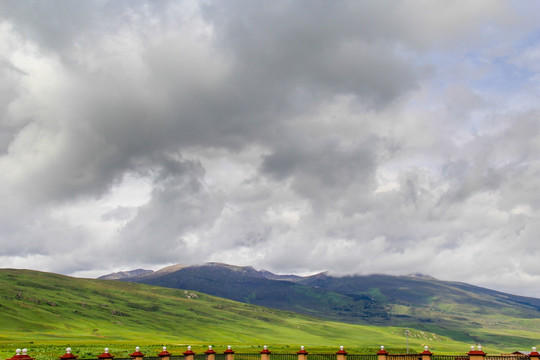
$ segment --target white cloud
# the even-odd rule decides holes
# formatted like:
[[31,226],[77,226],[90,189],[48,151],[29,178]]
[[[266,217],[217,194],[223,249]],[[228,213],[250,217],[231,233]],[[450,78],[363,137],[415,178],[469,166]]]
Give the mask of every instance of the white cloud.
[[537,234],[539,170],[538,79],[536,43],[538,5],[527,2],[484,1],[435,3],[430,1],[410,0],[397,3],[323,2],[307,6],[302,2],[180,2],[104,1],[75,6],[70,1],[55,3],[66,11],[52,23],[47,1],[28,12],[27,4],[9,0],[0,4],[0,120],[0,258],[5,266],[28,267],[86,276],[125,268],[214,261],[251,265],[280,273],[293,272],[310,273],[326,269],[337,274],[383,272],[401,274],[417,272],[536,296],[540,293],[529,287],[540,275],[533,259]]

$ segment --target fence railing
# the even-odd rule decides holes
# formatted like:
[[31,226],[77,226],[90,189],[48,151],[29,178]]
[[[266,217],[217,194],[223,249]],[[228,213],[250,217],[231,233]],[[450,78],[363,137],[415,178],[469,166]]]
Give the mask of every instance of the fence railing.
[[277,353],[272,353],[271,355],[271,359],[274,360],[297,360],[298,358],[297,354],[287,353],[281,353],[283,354]]
[[369,354],[348,354],[347,356],[347,360],[378,360],[378,356],[377,355]]
[[[483,360],[530,360],[530,357],[525,355],[486,355]],[[422,354],[387,354],[387,360],[415,360],[422,359]],[[431,360],[470,360],[469,355],[447,355],[431,354]],[[378,355],[368,354],[346,354],[346,360],[378,360]],[[271,360],[298,360],[297,353],[271,353]],[[257,353],[234,353],[234,360],[260,360],[261,356]],[[309,360],[335,360],[337,355],[331,354],[322,354],[308,353]],[[193,360],[207,360],[208,356],[205,353],[193,355]],[[184,355],[170,356],[169,360],[186,360]],[[163,360],[162,358],[154,356],[145,356],[143,360]],[[225,354],[221,354],[215,353],[215,360],[225,360]],[[114,360],[133,360],[133,357],[127,358],[114,357]],[[96,360],[96,358],[79,358],[76,360]]]
[[[234,355],[234,359],[237,360],[260,360],[261,358],[260,354],[254,353],[235,353]],[[273,359],[277,356],[273,354],[272,355],[272,359]],[[295,355],[295,360],[296,360],[297,357]]]
[[[217,353],[210,348],[204,353],[197,354],[191,351],[191,347],[181,355],[173,355],[166,351],[165,346],[162,352],[155,356],[151,356],[147,357],[142,354],[137,346],[135,353],[131,354],[129,358],[116,358],[108,352],[109,348],[106,348],[104,353],[97,356],[98,360],[216,360],[540,360],[540,355],[533,346],[531,353],[527,355],[520,353],[501,355],[488,355],[482,351],[480,346],[476,349],[471,346],[471,351],[463,355],[442,355],[430,353],[426,345],[424,352],[415,354],[389,354],[381,345],[381,350],[376,354],[348,354],[341,346],[339,351],[334,354],[324,354],[310,353],[305,351],[303,346],[296,354],[288,354],[272,353],[268,351],[266,345],[260,354],[254,353],[236,353],[229,347],[224,353]],[[26,349],[21,350],[17,348],[16,355],[6,360],[35,360],[28,354]],[[71,354],[71,349],[67,348],[65,354],[59,357],[62,360],[76,360],[77,356]],[[81,360],[96,360],[95,359],[78,359]]]
[[388,354],[388,360],[417,360],[420,358],[422,358],[422,354]]
[[[311,354],[311,352],[308,356],[308,359],[311,360],[335,360],[336,358],[336,356],[332,354]],[[274,360],[274,358],[272,355],[272,360]]]
[[432,356],[432,360],[469,360],[469,356],[467,355],[457,355],[459,356],[453,355],[439,355],[433,354]]

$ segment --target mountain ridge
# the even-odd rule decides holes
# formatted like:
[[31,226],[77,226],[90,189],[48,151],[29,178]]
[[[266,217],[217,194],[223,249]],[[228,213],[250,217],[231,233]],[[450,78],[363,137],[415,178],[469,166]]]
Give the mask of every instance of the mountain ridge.
[[128,279],[130,278],[144,276],[153,272],[152,270],[138,269],[134,269],[136,270],[121,271],[112,273],[98,277],[97,279],[106,280],[117,280]]
[[[110,346],[118,358],[128,358],[135,345],[172,345],[169,350],[176,353],[184,352],[187,345],[193,345],[196,351],[203,352],[211,345],[233,345],[236,349],[240,348],[260,351],[262,344],[288,351],[289,345],[296,349],[305,344],[310,348],[327,347],[333,351],[338,344],[343,344],[349,348],[358,347],[358,336],[362,337],[362,346],[369,348],[368,352],[376,352],[380,341],[394,345],[398,350],[404,342],[402,329],[345,324],[302,315],[233,301],[189,290],[171,289],[124,281],[75,278],[59,274],[17,269],[0,269],[0,357],[9,358],[6,348],[29,347],[38,360],[53,359],[57,356],[43,357],[36,353],[36,347],[49,351],[55,345],[54,353],[60,354],[67,346],[78,349],[92,347],[92,351],[80,355],[91,357],[99,349]],[[420,350],[422,342],[432,338],[432,347],[447,351],[466,349],[466,345],[431,333],[423,334],[415,330],[416,337],[411,337],[411,344]],[[117,352],[119,344],[127,345],[121,357]]]
[[[405,342],[404,329],[410,329],[412,340],[421,348],[428,343],[431,349],[441,349],[449,344],[483,344],[486,349],[490,348],[513,350],[526,348],[535,344],[540,328],[540,318],[535,307],[538,299],[516,299],[529,305],[521,307],[511,295],[489,298],[494,292],[470,294],[468,284],[458,284],[462,289],[448,283],[410,278],[401,289],[390,286],[396,294],[388,291],[385,280],[403,281],[403,277],[378,276],[370,279],[380,287],[373,288],[371,283],[363,284],[369,291],[362,290],[342,281],[356,278],[338,279],[322,274],[311,276],[310,281],[324,281],[324,287],[334,288],[342,293],[285,281],[263,279],[263,284],[270,288],[250,286],[262,279],[249,276],[250,271],[241,272],[219,266],[188,267],[169,273],[165,277],[197,275],[196,280],[204,280],[211,273],[199,271],[213,269],[218,289],[231,289],[234,294],[245,294],[245,289],[251,290],[247,299],[253,303],[266,292],[258,292],[261,288],[273,292],[273,301],[290,302],[288,307],[296,311],[283,312],[267,307],[260,307],[211,296],[206,293],[184,289],[170,289],[125,281],[70,278],[62,275],[25,270],[0,270],[0,289],[1,327],[4,338],[28,342],[29,336],[35,341],[55,339],[90,341],[105,339],[117,341],[132,341],[144,334],[145,339],[177,341],[175,334],[182,333],[183,341],[262,341],[259,334],[263,331],[265,339],[290,343],[294,332],[296,341],[316,343],[327,342],[326,334],[336,341],[356,344],[360,335],[363,343],[372,345],[384,340],[389,344]],[[411,284],[421,283],[428,288],[416,288],[422,301],[407,304],[407,296],[399,298],[403,291],[410,296]],[[433,282],[450,294],[440,293],[440,299],[430,299],[429,286]],[[337,322],[356,311],[356,324],[346,324],[352,320]],[[472,304],[465,301],[469,295],[476,297],[477,302]],[[306,317],[300,311],[305,304],[311,306],[304,311],[312,316]],[[460,299],[449,296],[456,291],[465,298]]]
[[[211,263],[186,267],[160,276],[127,278],[121,281],[136,282],[172,288],[186,289],[246,303],[318,317],[323,319],[355,324],[409,327],[449,336],[458,341],[481,342],[482,336],[476,336],[469,329],[475,327],[485,331],[494,326],[506,327],[510,324],[521,331],[536,329],[540,332],[540,299],[509,294],[464,283],[438,280],[430,276],[416,274],[397,276],[381,274],[363,275],[333,276],[326,272],[305,276],[277,275],[264,270],[218,263]],[[507,335],[510,340],[513,335]]]

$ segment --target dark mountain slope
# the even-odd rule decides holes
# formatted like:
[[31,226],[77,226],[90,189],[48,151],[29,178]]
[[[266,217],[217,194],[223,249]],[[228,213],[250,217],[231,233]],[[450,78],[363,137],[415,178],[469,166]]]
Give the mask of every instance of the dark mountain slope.
[[[373,354],[380,343],[391,344],[399,349],[403,343],[403,335],[396,335],[396,329],[383,327],[353,325],[326,321],[320,319],[233,301],[187,290],[170,289],[142,284],[109,280],[79,279],[61,275],[28,270],[0,269],[0,358],[10,358],[17,347],[28,347],[32,355],[41,360],[57,358],[67,346],[73,346],[76,353],[89,358],[110,345],[117,358],[128,358],[135,345],[142,345],[152,354],[154,348],[159,352],[164,344],[174,345],[168,349],[175,354],[185,351],[187,344],[193,344],[196,352],[204,352],[209,344],[217,345],[224,350],[227,344],[246,349],[260,348],[264,344],[280,346],[288,352],[304,343],[308,348],[327,347],[334,352],[338,344],[345,344],[348,349],[354,346],[368,347]],[[429,345],[442,351],[460,351],[468,346],[426,332],[422,337],[411,338],[411,346],[419,350],[428,338],[435,339]],[[51,352],[54,356],[43,357],[44,351]],[[118,354],[119,344],[124,349],[122,354]],[[527,339],[523,344],[531,343],[531,339]]]
[[373,275],[336,277],[323,273],[306,277],[276,275],[266,271],[258,271],[251,267],[240,267],[216,263],[210,263],[205,265],[184,267],[158,276],[158,272],[145,276],[125,280],[167,287],[194,290],[217,296],[252,304],[301,313],[342,322],[395,326],[404,326],[448,336],[460,341],[481,342],[489,328],[499,327],[508,333],[496,335],[508,343],[520,343],[520,331],[540,331],[540,300],[507,294],[462,283],[440,281],[431,277],[418,275],[406,276]]
[[153,273],[153,271],[151,270],[138,269],[134,270],[128,271],[123,271],[117,272],[99,277],[98,279],[105,280],[122,280],[135,277],[139,277],[147,275]]
[[479,311],[488,312],[489,309],[525,318],[540,317],[540,299],[517,296],[462,283],[441,281],[428,277],[379,275],[361,276],[332,277],[325,274],[319,274],[304,278],[298,283],[350,296],[366,295],[371,294],[381,302],[398,305],[413,306],[434,306],[447,303],[460,304],[470,307],[477,307]]
[[186,267],[177,271],[158,277],[152,276],[125,279],[125,280],[172,288],[186,289],[204,292],[208,294],[233,300],[279,309],[317,316],[335,320],[347,321],[352,318],[365,320],[370,319],[372,323],[386,322],[387,310],[368,295],[350,296],[331,291],[289,281],[277,280],[281,276],[266,272],[257,271],[251,267],[233,267],[222,264],[206,264],[206,265]]

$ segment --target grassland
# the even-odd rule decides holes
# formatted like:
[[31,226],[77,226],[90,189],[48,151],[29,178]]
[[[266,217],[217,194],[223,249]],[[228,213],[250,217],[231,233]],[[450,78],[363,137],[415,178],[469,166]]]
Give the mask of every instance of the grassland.
[[[405,352],[405,328],[344,324],[227,300],[191,291],[164,288],[134,283],[74,278],[37,271],[0,269],[0,358],[10,358],[16,348],[26,347],[37,360],[54,358],[63,354],[65,347],[69,346],[82,358],[95,358],[107,345],[117,357],[125,357],[138,345],[151,356],[165,346],[173,353],[180,354],[191,344],[197,353],[212,344],[218,351],[230,344],[239,352],[258,352],[265,343],[274,351],[295,353],[302,344],[312,352],[333,352],[342,344],[351,352],[372,353],[383,343],[392,352]],[[411,329],[409,340],[411,349],[419,351],[427,344],[432,351],[440,353],[465,353],[470,345],[432,333]],[[514,350],[483,345],[491,353]],[[521,335],[527,338],[532,335],[525,331]],[[508,329],[509,334],[515,336],[512,329]]]
[[511,350],[525,350],[536,344],[540,330],[540,299],[523,297],[499,292],[463,283],[442,281],[423,275],[401,276],[377,275],[334,277],[324,273],[306,277],[297,277],[292,281],[278,281],[266,273],[250,267],[241,267],[217,263],[210,263],[202,265],[183,267],[179,270],[128,280],[153,285],[198,291],[224,298],[302,314],[332,321],[363,325],[408,328],[420,330],[412,334],[433,333],[461,342]]

